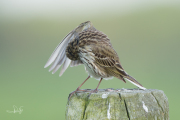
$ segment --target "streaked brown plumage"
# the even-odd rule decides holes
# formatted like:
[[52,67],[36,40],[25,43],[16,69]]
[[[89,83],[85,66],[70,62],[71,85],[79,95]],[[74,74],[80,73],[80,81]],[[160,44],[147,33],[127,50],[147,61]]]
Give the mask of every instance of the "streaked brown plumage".
[[[99,31],[94,28],[91,22],[87,21],[79,25],[78,27],[68,34],[58,46],[53,53],[48,61],[45,66],[46,67],[53,63],[49,71],[53,70],[53,73],[57,71],[62,64],[64,63],[63,67],[60,73],[61,76],[63,73],[67,68],[71,61],[71,66],[76,66],[80,64],[84,64],[87,72],[88,72],[89,76],[93,77],[101,81],[97,84],[99,85],[103,78],[104,79],[110,79],[114,77],[118,78],[126,83],[125,78],[129,81],[137,86],[142,89],[146,89],[143,86],[132,77],[127,74],[124,70],[120,63],[119,58],[116,52],[113,48],[109,38],[103,33]],[[72,93],[70,97],[77,91],[79,90],[79,89],[89,77],[77,88],[77,90]],[[97,87],[93,92],[96,92],[98,87]]]

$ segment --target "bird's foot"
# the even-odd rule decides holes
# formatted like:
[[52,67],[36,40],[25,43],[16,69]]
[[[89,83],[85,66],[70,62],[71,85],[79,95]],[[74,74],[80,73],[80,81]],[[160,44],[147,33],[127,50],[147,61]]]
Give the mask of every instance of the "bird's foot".
[[69,94],[68,100],[69,102],[70,98],[74,95],[73,94],[79,91],[88,91],[86,90],[82,90],[78,88],[77,89]]
[[96,89],[92,91],[91,91],[87,97],[89,98],[92,93],[97,93],[98,90]]

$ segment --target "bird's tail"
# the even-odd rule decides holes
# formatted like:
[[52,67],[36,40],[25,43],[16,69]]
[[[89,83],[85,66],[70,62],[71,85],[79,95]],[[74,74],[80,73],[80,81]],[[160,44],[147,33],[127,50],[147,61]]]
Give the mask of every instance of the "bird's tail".
[[128,75],[123,77],[125,78],[130,82],[135,85],[141,89],[145,90],[147,88],[145,88],[137,81],[132,77]]

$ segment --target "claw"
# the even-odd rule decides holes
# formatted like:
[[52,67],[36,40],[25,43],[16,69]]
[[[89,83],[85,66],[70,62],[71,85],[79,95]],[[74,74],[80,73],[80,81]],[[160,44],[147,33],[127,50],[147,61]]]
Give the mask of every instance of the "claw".
[[86,92],[88,90],[80,90],[78,87],[77,89],[69,94],[68,100],[69,102],[70,98],[74,95],[73,94],[79,91],[83,91]]
[[96,89],[91,92],[87,97],[89,98],[92,93],[96,93],[98,90],[98,88],[103,78],[101,78]]
[[77,89],[69,94],[68,101],[69,101],[72,96],[72,95],[78,91],[79,91],[78,87]]
[[92,93],[98,93],[96,92],[99,90],[96,89],[92,91],[92,92],[91,91],[87,97],[88,99]]
[[77,92],[78,91],[87,91],[85,90],[80,90],[80,88],[90,77],[89,75],[86,80],[73,92],[70,93],[68,98],[68,102],[69,101],[73,94]]
[[68,102],[72,96],[75,92],[76,92],[78,91],[74,91],[70,93],[68,98]]

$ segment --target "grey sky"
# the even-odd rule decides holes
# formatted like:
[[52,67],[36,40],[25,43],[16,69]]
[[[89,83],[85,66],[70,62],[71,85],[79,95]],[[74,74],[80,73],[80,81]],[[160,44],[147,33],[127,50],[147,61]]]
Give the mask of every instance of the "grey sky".
[[86,0],[1,0],[0,3],[0,13],[2,17],[7,18],[5,17],[9,18],[34,17],[40,16],[45,17],[55,17],[64,16],[68,17],[80,15],[87,15],[98,14],[107,12],[113,14],[117,14],[115,13],[121,14],[128,13],[126,12],[131,12],[144,9],[151,9],[158,6],[180,6],[180,2],[179,0],[175,1],[171,0],[115,0]]

